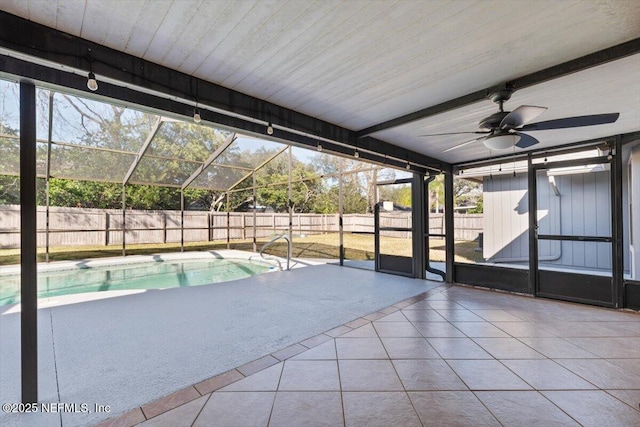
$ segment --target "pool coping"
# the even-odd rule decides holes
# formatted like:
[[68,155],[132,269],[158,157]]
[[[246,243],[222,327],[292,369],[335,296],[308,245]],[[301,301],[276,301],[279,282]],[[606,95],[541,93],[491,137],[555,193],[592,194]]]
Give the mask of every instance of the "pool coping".
[[[221,250],[176,252],[152,254],[148,255],[131,255],[124,257],[109,257],[93,259],[94,258],[70,261],[56,261],[49,263],[38,263],[38,272],[58,272],[82,268],[97,268],[113,266],[131,266],[144,263],[155,262],[165,262],[187,260],[239,259],[267,265],[272,268],[262,274],[279,271],[277,264],[271,263],[261,258],[259,253],[232,249],[223,249]],[[145,289],[131,289],[127,290],[115,290],[95,292],[89,292],[38,298],[38,309],[50,308],[57,306],[117,297],[145,292]],[[20,275],[21,265],[0,267],[0,277]],[[320,265],[324,262],[291,258],[292,268],[301,268],[311,265]],[[21,311],[20,303],[0,305],[0,314],[16,313]],[[285,265],[286,258],[274,257],[270,259],[277,259]]]
[[[154,261],[168,261],[190,259],[198,260],[215,259],[244,259],[259,262],[273,266],[275,265],[266,261],[268,260],[261,259],[259,253],[230,249],[225,249],[221,250],[199,251],[174,252],[161,253],[146,255],[131,255],[114,257],[96,258],[90,258],[71,261],[56,261],[48,263],[38,263],[37,267],[39,272],[45,272],[60,271],[82,267],[95,268],[116,265],[120,266],[137,264]],[[0,266],[0,276],[20,274],[21,269],[21,265],[18,264],[9,266]],[[278,258],[282,261],[286,261],[286,259]]]
[[264,355],[257,359],[207,379],[135,408],[124,413],[98,423],[93,427],[132,427],[209,394],[297,355],[330,340],[425,299],[429,296],[443,291],[453,286],[453,284],[444,283],[426,291],[340,325],[274,352]]

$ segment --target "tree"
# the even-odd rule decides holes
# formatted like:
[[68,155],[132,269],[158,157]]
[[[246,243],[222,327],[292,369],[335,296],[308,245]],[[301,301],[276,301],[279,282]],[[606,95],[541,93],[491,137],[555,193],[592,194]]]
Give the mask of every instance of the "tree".
[[380,196],[381,200],[387,201],[391,201],[395,204],[401,206],[407,207],[411,207],[411,186],[407,185],[394,185],[392,186],[384,186],[380,188]]

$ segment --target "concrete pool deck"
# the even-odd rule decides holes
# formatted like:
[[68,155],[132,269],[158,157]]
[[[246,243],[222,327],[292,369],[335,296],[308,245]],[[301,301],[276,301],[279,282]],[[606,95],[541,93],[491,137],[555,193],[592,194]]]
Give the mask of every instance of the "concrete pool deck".
[[[246,279],[203,286],[146,291],[90,300],[75,295],[39,308],[39,402],[110,405],[110,412],[15,415],[0,413],[0,424],[4,426],[70,426],[89,425],[125,412],[295,344],[403,300],[420,294],[443,284],[330,265],[311,265],[289,271],[277,271]],[[0,400],[4,402],[20,402],[19,313],[15,306],[0,307]]]

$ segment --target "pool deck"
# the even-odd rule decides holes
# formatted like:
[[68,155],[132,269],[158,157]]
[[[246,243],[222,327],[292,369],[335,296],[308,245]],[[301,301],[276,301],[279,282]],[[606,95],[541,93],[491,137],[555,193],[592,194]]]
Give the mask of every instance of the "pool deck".
[[455,285],[442,285],[400,302],[205,381],[191,386],[100,424],[99,427],[165,427],[254,426],[261,427],[320,426],[414,427],[429,426],[640,426],[640,314],[522,296]]
[[[213,378],[226,372],[240,372],[243,377],[267,360],[281,361],[291,353],[311,345],[309,338],[333,330],[335,334],[352,329],[343,325],[443,285],[436,282],[418,280],[301,260],[292,271],[276,271],[246,279],[210,285],[171,289],[73,295],[42,300],[39,310],[39,402],[85,403],[111,406],[108,413],[69,413],[16,415],[0,413],[0,426],[72,426],[91,425],[134,409],[180,390],[197,390],[191,386],[198,383],[203,392]],[[4,402],[20,402],[19,305],[0,307],[0,400]],[[207,256],[237,257],[239,251],[217,251]],[[91,261],[99,264],[122,263],[122,258]],[[135,263],[137,257],[128,257],[123,261]],[[231,371],[245,364],[244,371]]]

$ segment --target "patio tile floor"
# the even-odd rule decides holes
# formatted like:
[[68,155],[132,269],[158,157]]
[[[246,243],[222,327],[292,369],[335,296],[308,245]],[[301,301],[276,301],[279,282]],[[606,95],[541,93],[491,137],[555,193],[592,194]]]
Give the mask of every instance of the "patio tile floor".
[[427,426],[477,426],[556,425],[561,426],[640,425],[640,314],[630,313],[459,286],[441,286],[426,293],[360,318],[191,387],[145,405],[120,417],[102,422],[101,426],[193,426]]

